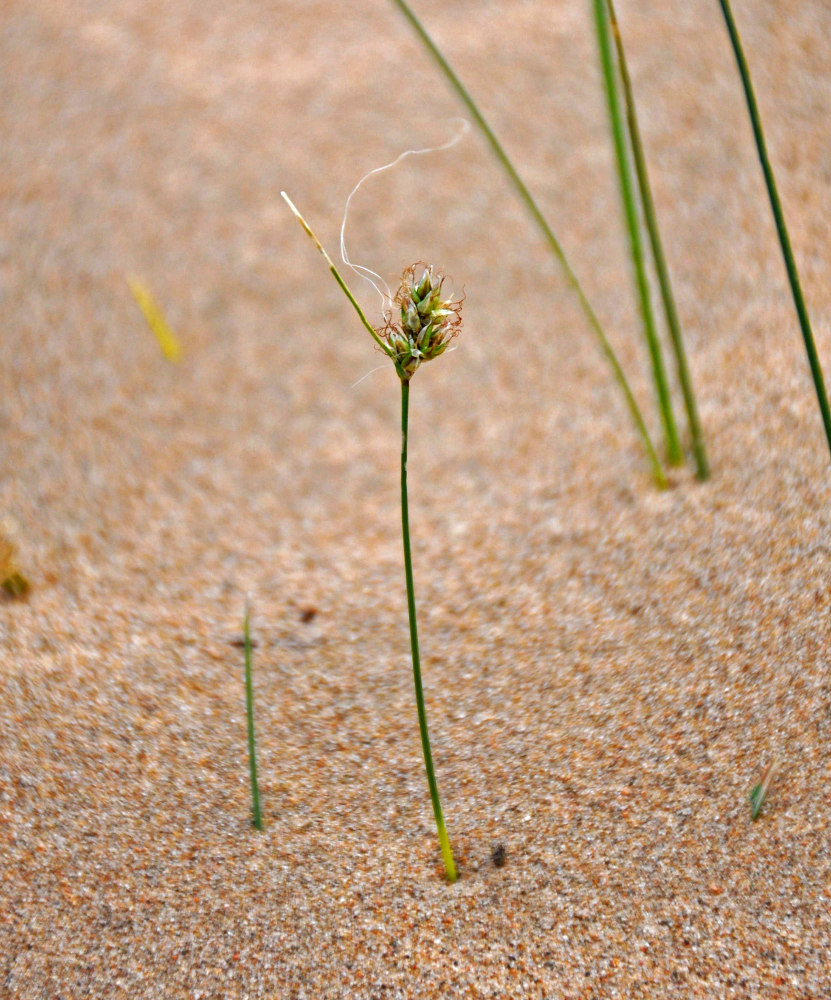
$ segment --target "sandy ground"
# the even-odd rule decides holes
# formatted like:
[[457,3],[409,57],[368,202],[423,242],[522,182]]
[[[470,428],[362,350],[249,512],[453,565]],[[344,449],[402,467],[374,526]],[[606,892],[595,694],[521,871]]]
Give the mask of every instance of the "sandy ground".
[[[468,298],[458,350],[417,373],[412,386],[411,511],[427,697],[440,788],[461,880],[443,882],[416,728],[398,528],[398,385],[278,195],[286,188],[334,253],[346,197],[360,176],[406,149],[444,143],[461,110],[391,4],[356,0],[51,2],[5,2],[0,27],[0,511],[33,587],[28,600],[0,602],[0,998],[496,998],[831,997],[829,574],[829,459],[729,45],[715,2],[619,2],[658,206],[714,471],[706,486],[682,469],[666,493],[655,490],[625,409],[571,293],[478,136],[373,178],[353,200],[348,231],[351,256],[393,281],[405,264],[424,257],[447,269]],[[629,277],[587,3],[420,1],[418,10],[474,93],[554,225],[657,430]],[[820,350],[831,369],[831,8],[824,0],[736,2]],[[252,599],[264,833],[250,829],[240,636],[245,595]],[[162,303],[185,348],[181,365],[166,362],[126,288],[125,275],[140,275]],[[774,758],[780,769],[760,820],[750,823],[747,792]],[[363,303],[377,312],[377,297],[356,279]]]

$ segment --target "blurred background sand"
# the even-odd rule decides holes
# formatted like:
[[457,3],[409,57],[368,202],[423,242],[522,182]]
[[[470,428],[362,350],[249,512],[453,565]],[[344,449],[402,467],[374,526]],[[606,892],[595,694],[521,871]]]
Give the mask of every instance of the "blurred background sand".
[[[398,384],[278,195],[285,188],[334,254],[346,197],[363,174],[404,151],[446,142],[461,110],[391,3],[158,1],[5,3],[0,34],[0,505],[33,588],[28,600],[0,605],[0,997],[403,997],[831,997],[828,808],[829,457],[727,36],[715,2],[618,4],[660,220],[714,471],[706,486],[682,469],[666,494],[656,492],[618,392],[566,285],[478,135],[372,178],[351,203],[349,253],[394,284],[404,265],[425,257],[449,272],[467,297],[459,347],[413,379],[410,454],[411,514],[428,709],[445,816],[463,876],[453,888],[443,883],[419,746],[409,661],[398,508]],[[634,306],[588,3],[421,1],[417,10],[474,95],[550,219],[658,432]],[[824,1],[735,3],[822,360],[831,367],[831,9]],[[250,830],[240,636],[245,595],[252,600],[264,834]],[[182,364],[166,363],[127,288],[130,274],[147,282],[183,343]],[[781,765],[762,819],[751,825],[746,793],[774,757]],[[377,311],[377,295],[354,279],[364,305]]]

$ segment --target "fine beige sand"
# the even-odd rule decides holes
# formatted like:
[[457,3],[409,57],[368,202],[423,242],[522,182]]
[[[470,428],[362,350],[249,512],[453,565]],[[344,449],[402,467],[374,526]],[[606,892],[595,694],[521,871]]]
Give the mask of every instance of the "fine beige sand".
[[[346,196],[362,175],[408,149],[445,143],[461,108],[390,2],[129,0],[9,1],[0,21],[0,517],[33,589],[25,600],[0,600],[0,997],[15,1000],[182,998],[356,998],[831,998],[829,456],[731,51],[715,0],[619,1],[655,195],[712,461],[709,483],[676,469],[668,492],[655,489],[624,404],[569,288],[475,130],[450,151],[412,158],[367,182],[352,202],[347,233],[351,257],[393,281],[407,263],[424,258],[447,270],[466,299],[458,346],[413,379],[409,481],[426,696],[441,795],[462,878],[444,882],[422,763],[410,670],[398,503],[399,385],[278,194],[285,188],[335,255]],[[468,84],[549,217],[628,371],[656,438],[659,432],[632,293],[588,2],[416,0],[426,24]],[[831,8],[825,0],[735,0],[821,356],[831,370]],[[264,833],[251,829],[240,636],[246,595],[251,604]],[[166,361],[127,289],[127,275],[147,282],[182,340],[181,364]],[[747,793],[772,761],[779,766],[761,817],[751,823]],[[377,295],[355,276],[353,285],[380,324]]]

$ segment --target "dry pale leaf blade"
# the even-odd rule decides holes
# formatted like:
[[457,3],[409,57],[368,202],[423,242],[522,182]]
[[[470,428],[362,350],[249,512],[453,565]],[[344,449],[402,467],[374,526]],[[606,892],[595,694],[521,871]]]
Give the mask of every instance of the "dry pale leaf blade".
[[169,326],[160,308],[147,287],[140,280],[133,278],[128,278],[128,283],[131,291],[144,316],[147,323],[157,340],[165,358],[173,363],[178,363],[182,356],[182,349],[178,339]]

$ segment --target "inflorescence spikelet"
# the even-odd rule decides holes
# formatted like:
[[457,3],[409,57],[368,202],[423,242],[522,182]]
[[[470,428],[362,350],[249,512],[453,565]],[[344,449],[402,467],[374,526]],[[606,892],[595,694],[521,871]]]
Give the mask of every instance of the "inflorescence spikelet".
[[[396,321],[390,316],[383,328],[376,332],[389,346],[401,379],[409,380],[421,364],[440,356],[460,330],[462,300],[441,297],[446,276],[422,262],[418,262],[405,269],[394,302],[399,308],[400,320]],[[422,274],[416,281],[416,275],[420,269]]]

